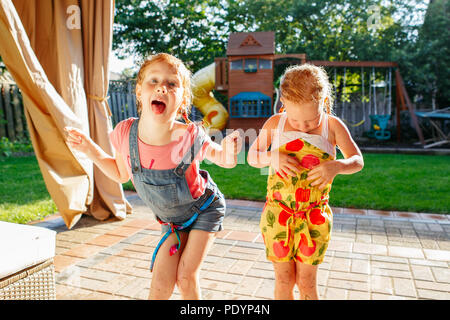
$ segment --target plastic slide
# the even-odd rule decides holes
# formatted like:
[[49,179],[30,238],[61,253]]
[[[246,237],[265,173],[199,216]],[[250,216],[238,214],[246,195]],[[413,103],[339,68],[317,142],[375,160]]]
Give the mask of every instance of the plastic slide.
[[196,107],[204,115],[203,119],[206,127],[213,129],[223,130],[226,126],[229,115],[225,107],[218,101],[214,97],[212,91],[215,87],[215,63],[213,63],[196,72],[193,76],[192,81],[193,103]]

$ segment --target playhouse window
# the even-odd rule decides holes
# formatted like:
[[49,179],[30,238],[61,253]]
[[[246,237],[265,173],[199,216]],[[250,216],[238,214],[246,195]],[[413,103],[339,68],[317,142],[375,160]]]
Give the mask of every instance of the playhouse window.
[[272,69],[272,61],[267,59],[259,59],[259,69]]
[[256,72],[257,70],[257,59],[245,59],[245,64],[244,71],[247,72]]
[[243,68],[243,60],[241,59],[233,61],[230,62],[230,70],[242,70]]
[[230,116],[235,118],[240,117],[245,117],[243,118],[252,117],[267,117],[271,115],[271,102],[269,97],[258,92],[242,92],[235,96],[230,99],[230,109],[231,113]]

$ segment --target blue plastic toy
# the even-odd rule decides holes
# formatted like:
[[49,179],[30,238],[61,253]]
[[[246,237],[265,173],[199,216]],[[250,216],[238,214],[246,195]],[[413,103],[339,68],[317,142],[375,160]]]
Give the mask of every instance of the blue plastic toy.
[[371,129],[367,134],[369,137],[378,139],[379,140],[386,140],[390,139],[391,135],[390,131],[386,129],[389,121],[390,119],[390,115],[369,115],[369,116],[371,120]]

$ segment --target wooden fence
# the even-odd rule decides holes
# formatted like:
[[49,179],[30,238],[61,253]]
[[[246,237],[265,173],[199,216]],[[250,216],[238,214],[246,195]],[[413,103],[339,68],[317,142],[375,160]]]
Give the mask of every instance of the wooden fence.
[[137,117],[137,112],[135,94],[135,81],[110,81],[108,94],[109,98],[108,100],[109,106],[111,110],[112,115],[111,119],[114,127],[119,122],[130,117]]
[[[29,139],[29,134],[27,129],[21,92],[15,83],[0,83],[0,138],[5,137],[12,141]],[[134,90],[134,82],[115,81],[111,81],[108,96],[108,100],[112,114],[111,119],[114,127],[119,122],[130,117],[137,117],[136,104]]]
[[[0,138],[5,137],[11,141],[15,141],[25,139],[29,139],[29,134],[27,129],[21,92],[14,83],[5,83],[0,82]],[[137,117],[137,112],[135,94],[135,81],[110,81],[108,96],[108,101],[112,115],[111,120],[114,127],[119,122],[130,117]],[[203,117],[197,109],[193,108],[190,118],[197,121]]]
[[[0,138],[5,137],[12,141],[24,140],[29,140],[29,134],[27,128],[21,92],[16,84],[7,82],[0,82]],[[119,122],[130,117],[137,117],[136,105],[133,82],[111,81],[108,100],[112,114],[111,119],[114,127]]]
[[[346,121],[350,131],[355,138],[362,137],[364,132],[370,129],[370,123],[369,114],[382,114],[384,113],[391,114],[394,108],[391,108],[392,99],[391,90],[384,90],[387,88],[379,88],[376,92],[367,87],[366,90],[360,88],[353,93],[347,96],[346,102],[338,95],[336,100],[334,113]],[[0,137],[6,137],[12,141],[29,138],[20,91],[16,85],[11,83],[0,83],[1,94],[0,97]],[[130,117],[137,117],[136,101],[135,96],[135,81],[110,81],[108,96],[108,101],[112,115],[111,120],[114,127],[119,122]],[[201,113],[193,106],[190,118],[197,121],[203,117]],[[370,100],[361,97],[366,98],[371,91],[373,94]],[[370,102],[373,100],[377,101],[375,105]],[[394,119],[391,119],[391,124],[395,124]],[[354,85],[348,82],[345,86]],[[331,76],[332,81],[335,77]],[[368,101],[365,103],[361,101]]]
[[[111,110],[113,127],[119,122],[130,117],[137,117],[137,113],[135,91],[135,81],[110,81],[108,96],[109,96],[108,102]],[[190,116],[188,117],[192,120],[197,121],[202,119],[202,114],[194,107],[192,107]]]

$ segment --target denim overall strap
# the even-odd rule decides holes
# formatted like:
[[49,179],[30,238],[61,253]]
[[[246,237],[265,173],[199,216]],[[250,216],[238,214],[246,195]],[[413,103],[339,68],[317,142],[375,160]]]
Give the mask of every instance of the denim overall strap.
[[137,173],[142,173],[142,167],[140,162],[138,146],[138,128],[139,118],[136,118],[133,122],[131,128],[130,127],[129,140],[130,160],[132,173],[133,175]]
[[[213,190],[205,189],[205,194],[201,196],[195,204],[190,208],[194,213],[189,219],[180,225],[177,225],[171,222],[164,222],[157,217],[158,222],[162,225],[168,225],[170,228],[160,240],[153,253],[151,263],[150,270],[153,271],[153,267],[158,250],[171,233],[175,233],[178,241],[178,243],[172,246],[169,250],[170,257],[171,256],[176,253],[179,249],[181,245],[181,240],[178,231],[185,229],[192,225],[195,221],[200,213],[207,208],[216,199],[216,194]],[[199,131],[190,149],[184,154],[183,158],[177,167],[172,171],[176,176],[184,179],[185,173],[187,169],[193,161],[202,147],[206,138],[206,132],[199,127]]]
[[196,156],[203,146],[204,143],[206,139],[206,133],[202,128],[198,127],[198,133],[189,151],[187,151],[184,155],[182,160],[179,164],[174,170],[175,175],[179,177],[183,177],[187,169],[194,160]]
[[188,220],[181,225],[176,225],[172,223],[167,223],[163,222],[159,219],[157,219],[160,224],[165,225],[169,225],[170,229],[166,232],[157,245],[153,253],[151,262],[150,271],[153,272],[153,267],[157,253],[160,247],[163,243],[168,237],[171,233],[175,232],[178,242],[177,244],[172,246],[169,250],[170,257],[171,256],[176,253],[180,248],[181,242],[179,235],[178,230],[182,230],[190,226],[197,218],[200,212],[206,209],[213,202],[215,198],[215,194],[208,189],[206,190],[210,194],[206,201],[202,204],[198,211]]

